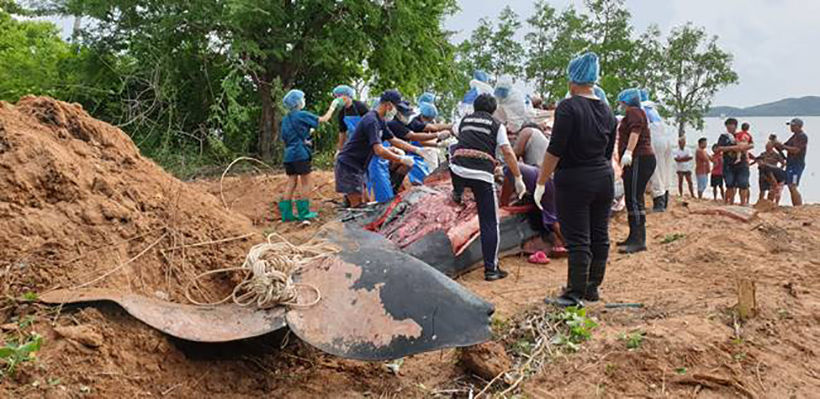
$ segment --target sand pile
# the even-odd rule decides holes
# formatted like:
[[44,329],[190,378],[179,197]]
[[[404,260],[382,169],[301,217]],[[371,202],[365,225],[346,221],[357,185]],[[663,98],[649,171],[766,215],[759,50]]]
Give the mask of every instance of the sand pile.
[[[43,97],[25,97],[15,106],[3,103],[0,107],[0,232],[0,270],[4,292],[8,295],[18,295],[26,291],[40,292],[53,287],[72,287],[91,282],[116,268],[121,268],[91,286],[126,289],[176,301],[183,301],[182,288],[196,272],[240,263],[250,243],[246,240],[237,240],[217,245],[187,247],[193,244],[245,235],[254,231],[248,218],[225,210],[216,198],[181,182],[141,155],[129,136],[117,128],[92,118],[79,106]],[[144,251],[143,255],[121,266]]]

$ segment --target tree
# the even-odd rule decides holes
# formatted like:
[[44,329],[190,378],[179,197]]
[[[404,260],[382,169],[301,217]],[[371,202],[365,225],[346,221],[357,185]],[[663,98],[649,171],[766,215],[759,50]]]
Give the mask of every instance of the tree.
[[10,11],[21,11],[12,7],[14,3],[1,4],[4,8],[0,8],[0,100],[15,101],[24,95],[33,94],[55,95],[57,88],[61,83],[65,75],[61,71],[61,64],[72,56],[70,46],[60,38],[58,28],[50,22],[28,21],[20,21],[15,19],[8,13],[4,11],[7,7]]
[[522,25],[517,14],[507,5],[501,12],[498,18],[499,21],[496,29],[491,36],[490,43],[492,54],[494,54],[491,71],[497,76],[504,74],[508,74],[514,77],[521,77],[522,62],[525,52],[523,47],[519,41],[515,38]]
[[683,136],[687,126],[703,129],[703,116],[710,107],[713,96],[723,87],[737,83],[739,77],[731,68],[733,56],[719,47],[717,43],[717,36],[709,37],[704,29],[688,23],[673,30],[668,38],[663,57],[662,67],[667,79],[666,84],[661,86],[665,107],[675,119],[678,126],[679,135]]
[[494,67],[493,63],[494,53],[491,44],[491,39],[494,33],[493,25],[488,19],[484,18],[479,20],[479,25],[472,32],[470,38],[462,42],[457,48],[457,52],[456,57],[459,68],[465,76],[472,76],[473,71],[478,70],[483,70],[488,72],[492,72]]
[[617,95],[618,91],[628,87],[641,86],[642,82],[638,81],[638,71],[643,70],[647,66],[639,64],[635,56],[637,44],[633,37],[633,28],[631,24],[631,15],[625,5],[624,0],[585,0],[584,3],[590,14],[587,29],[587,33],[591,43],[590,50],[594,51],[600,56],[601,78],[599,85],[610,95]]
[[585,33],[587,21],[583,15],[579,15],[573,7],[568,8],[559,14],[554,8],[544,1],[540,0],[536,3],[536,13],[527,22],[531,28],[531,32],[526,35],[526,39],[529,44],[525,67],[526,77],[534,83],[536,91],[545,101],[562,98],[567,90],[566,68],[570,60],[589,46]]

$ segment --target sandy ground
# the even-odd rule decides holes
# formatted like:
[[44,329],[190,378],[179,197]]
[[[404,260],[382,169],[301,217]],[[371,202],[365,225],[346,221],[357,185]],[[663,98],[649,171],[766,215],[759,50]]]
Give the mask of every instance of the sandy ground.
[[[173,258],[152,252],[120,268],[100,285],[183,301],[180,288],[195,272],[239,264],[249,244],[274,230],[295,241],[305,240],[334,216],[332,173],[317,172],[314,206],[322,218],[311,226],[280,223],[273,209],[286,180],[282,175],[249,175],[227,178],[222,189],[217,179],[182,184],[142,157],[122,132],[95,121],[74,106],[36,98],[15,108],[0,103],[0,236],[1,260],[0,345],[37,332],[45,339],[36,361],[22,364],[15,375],[0,379],[0,397],[215,397],[238,398],[266,396],[296,398],[467,397],[465,386],[480,390],[485,384],[458,365],[459,350],[445,350],[407,358],[396,376],[382,364],[348,361],[326,355],[281,332],[242,342],[218,345],[191,344],[164,336],[111,305],[48,307],[22,299],[25,294],[89,281],[134,256],[154,242],[165,251],[184,244],[254,233],[255,239],[233,241],[218,247],[197,247]],[[626,257],[613,252],[602,292],[605,302],[634,302],[646,305],[640,309],[605,309],[601,303],[590,307],[590,314],[601,324],[577,353],[556,356],[522,386],[524,397],[696,397],[811,398],[820,393],[820,365],[816,349],[820,343],[820,237],[817,224],[820,207],[784,208],[761,214],[748,224],[724,217],[693,214],[687,209],[710,205],[695,201],[687,207],[677,201],[668,213],[649,216],[650,251]],[[457,281],[497,306],[496,320],[501,324],[540,304],[545,295],[556,292],[566,277],[566,260],[555,260],[548,266],[533,266],[514,256],[500,261],[511,277],[495,283],[484,282],[480,270],[463,276]],[[731,309],[737,301],[737,281],[742,278],[755,280],[759,314],[747,322],[735,323]],[[637,348],[628,349],[621,335],[639,333],[645,336]],[[613,238],[626,236],[624,216],[613,220]],[[223,279],[202,288],[211,294],[232,285]],[[672,234],[683,237],[665,245],[661,243]]]

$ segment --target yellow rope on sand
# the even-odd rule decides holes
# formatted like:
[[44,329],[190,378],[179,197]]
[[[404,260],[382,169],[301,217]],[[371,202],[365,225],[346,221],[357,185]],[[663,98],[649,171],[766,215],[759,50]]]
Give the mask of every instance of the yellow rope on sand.
[[[339,249],[323,240],[314,237],[306,243],[298,246],[291,243],[275,232],[267,237],[267,241],[252,247],[241,267],[224,268],[201,273],[185,286],[185,297],[192,303],[202,306],[210,306],[222,304],[231,301],[240,306],[255,306],[262,309],[266,309],[281,305],[296,307],[308,307],[316,305],[321,299],[321,293],[317,287],[309,284],[295,283],[292,277],[302,266],[317,259],[338,253]],[[205,276],[236,271],[245,272],[245,277],[234,289],[231,294],[219,301],[212,303],[203,303],[192,298],[190,294],[190,286]],[[299,303],[299,286],[315,291],[315,299],[308,303]]]

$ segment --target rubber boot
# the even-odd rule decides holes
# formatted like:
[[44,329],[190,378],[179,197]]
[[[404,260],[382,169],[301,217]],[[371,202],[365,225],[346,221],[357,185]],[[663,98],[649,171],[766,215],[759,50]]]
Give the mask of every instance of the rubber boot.
[[572,306],[579,307],[583,307],[584,305],[582,300],[585,295],[588,282],[590,263],[591,260],[589,255],[584,253],[570,253],[570,257],[568,261],[568,275],[567,286],[559,297],[555,298],[545,298],[545,303],[562,307],[568,307]]
[[282,222],[291,222],[297,220],[293,213],[293,201],[289,200],[284,200],[277,203],[280,211],[281,217]]
[[617,242],[617,246],[619,247],[623,247],[628,245],[632,243],[635,239],[635,231],[634,227],[635,223],[635,219],[633,215],[628,215],[629,233],[627,239],[623,241]]
[[637,216],[634,228],[636,232],[635,239],[632,243],[620,249],[618,253],[627,254],[631,254],[645,251],[647,250],[646,243],[646,231],[645,227],[646,217],[642,215],[638,217]]
[[663,206],[665,211],[666,210],[668,209],[669,201],[669,191],[666,191],[664,197]]
[[592,302],[596,302],[600,300],[600,297],[598,289],[603,281],[606,269],[606,258],[602,260],[593,260],[590,265],[589,276],[585,294],[583,298],[584,301]]
[[303,200],[297,200],[296,203],[298,214],[297,218],[301,221],[307,221],[318,218],[318,214],[310,211],[310,204],[309,200],[301,199]]
[[664,195],[657,197],[653,198],[653,212],[656,213],[661,213],[665,212],[666,208],[665,203],[665,195]]

